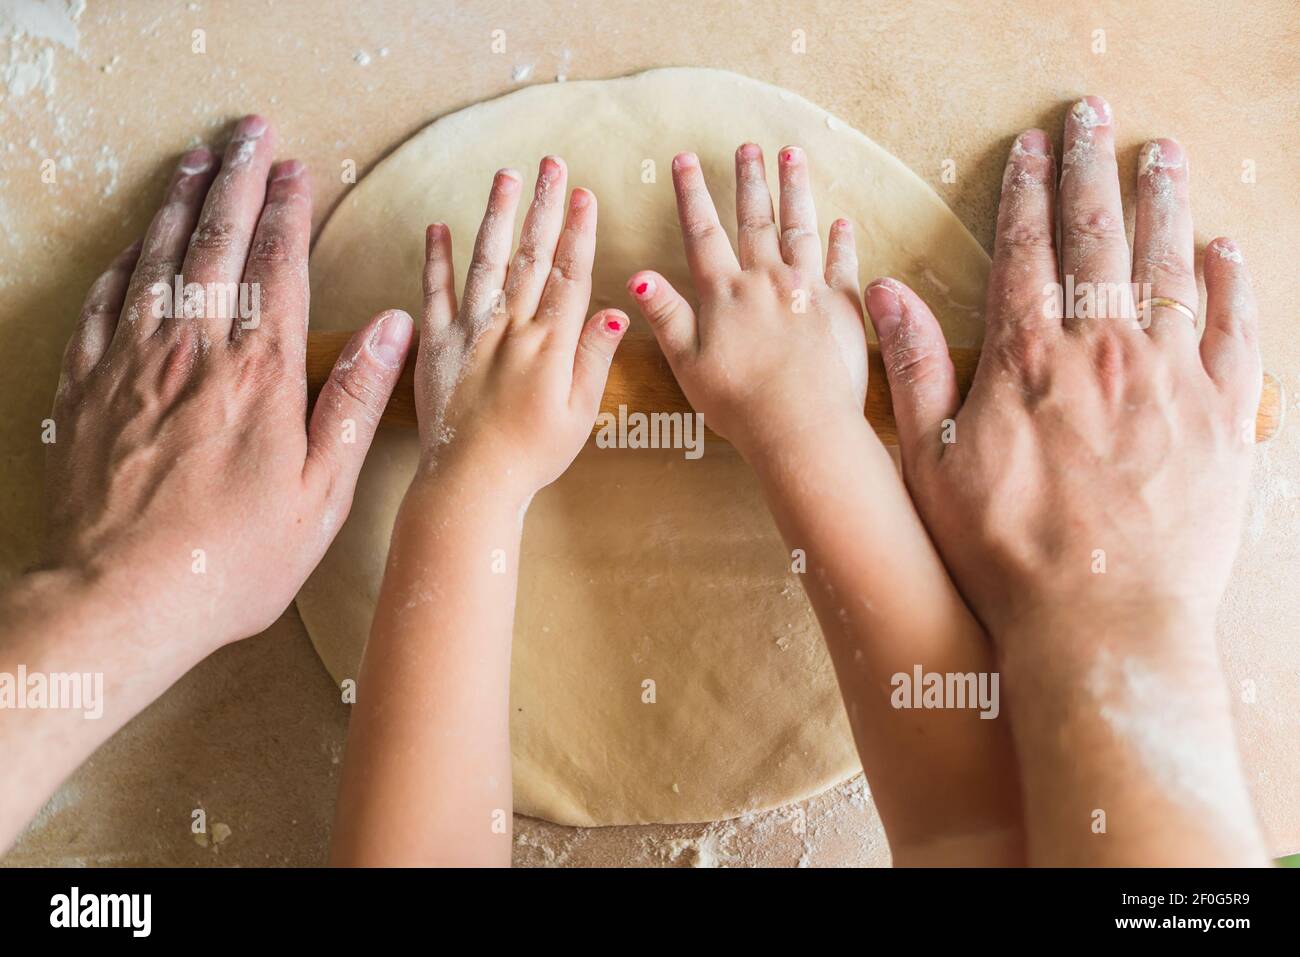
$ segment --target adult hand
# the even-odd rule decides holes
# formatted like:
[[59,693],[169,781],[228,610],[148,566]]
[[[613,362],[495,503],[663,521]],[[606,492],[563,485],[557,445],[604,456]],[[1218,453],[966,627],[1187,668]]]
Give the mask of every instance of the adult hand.
[[[221,162],[202,148],[185,154],[145,238],[121,255],[94,285],[66,353],[52,418],[56,432],[47,459],[49,564],[82,579],[112,583],[103,592],[140,609],[140,628],[170,633],[205,653],[223,643],[261,631],[277,618],[319,560],[349,509],[355,479],[410,342],[412,322],[403,312],[382,313],[355,336],[322,392],[307,427],[304,353],[307,324],[311,197],[304,165],[294,160],[273,164],[274,133],[265,119],[252,115],[241,120]],[[171,295],[184,283],[188,295]]]
[[1254,304],[1242,255],[1229,239],[1215,239],[1205,252],[1206,330],[1199,343],[1194,318],[1198,304],[1186,158],[1178,143],[1161,138],[1141,151],[1133,256],[1126,241],[1110,108],[1091,96],[1075,105],[1066,121],[1060,182],[1047,135],[1035,129],[1018,136],[1005,171],[988,299],[986,336],[975,381],[962,404],[939,325],[919,297],[896,281],[877,280],[865,296],[889,373],[908,487],[958,586],[999,647],[1026,796],[1031,862],[1204,864],[1260,862],[1262,849],[1237,759],[1225,691],[1214,650],[1214,620],[1240,536],[1261,382]]
[[[1123,308],[1132,282],[1136,303],[1157,298],[1181,302],[1195,314],[1198,302],[1187,165],[1181,146],[1170,140],[1152,141],[1140,153],[1133,257],[1126,242],[1109,107],[1096,97],[1077,104],[1067,120],[1059,186],[1049,140],[1039,129],[1018,136],[1006,166],[987,306],[987,331],[977,375],[965,402],[961,403],[941,329],[915,293],[893,280],[878,280],[867,289],[867,303],[889,373],[908,485],[968,601],[995,635],[1008,635],[1014,623],[1068,606],[1085,615],[1098,609],[1169,613],[1198,622],[1204,638],[1224,590],[1241,530],[1261,381],[1254,303],[1242,255],[1230,239],[1215,239],[1205,252],[1206,332],[1199,345],[1195,321],[1172,306],[1156,305],[1145,318]],[[1063,276],[1075,294],[1062,316],[1058,297]],[[1090,294],[1101,306],[1086,318],[1076,316]]]

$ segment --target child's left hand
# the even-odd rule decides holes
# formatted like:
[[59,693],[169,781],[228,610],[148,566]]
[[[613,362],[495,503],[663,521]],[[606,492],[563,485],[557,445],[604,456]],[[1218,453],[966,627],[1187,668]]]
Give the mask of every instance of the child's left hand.
[[560,476],[587,440],[599,408],[612,356],[628,326],[628,316],[617,310],[605,310],[582,323],[590,298],[597,212],[595,195],[582,188],[573,191],[565,218],[566,168],[561,160],[546,156],[541,162],[533,201],[524,221],[519,249],[509,259],[514,219],[523,184],[516,170],[497,172],[468,271],[464,295],[457,310],[449,229],[440,223],[429,227],[426,238],[425,307],[416,381],[425,474],[463,468],[468,475],[493,475],[493,487],[523,501]]

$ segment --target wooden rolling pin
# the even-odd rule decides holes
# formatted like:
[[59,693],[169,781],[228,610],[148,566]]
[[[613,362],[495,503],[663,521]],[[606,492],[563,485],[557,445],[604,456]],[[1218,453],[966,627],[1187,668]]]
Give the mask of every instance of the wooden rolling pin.
[[[655,340],[639,337],[622,341],[612,365],[600,409],[616,414],[621,404],[631,412],[692,412]],[[885,445],[897,444],[897,433],[886,372],[877,345],[869,344],[869,385],[865,405],[865,415]],[[313,399],[325,381],[352,333],[313,331],[309,335],[306,356],[308,387]],[[1266,371],[1256,419],[1256,442],[1268,441],[1280,430],[1285,410],[1284,391],[1280,381]],[[417,424],[413,385],[414,351],[413,347],[399,382],[384,413],[382,424],[415,428]],[[966,393],[974,376],[979,356],[979,349],[953,347],[950,352],[962,396]]]

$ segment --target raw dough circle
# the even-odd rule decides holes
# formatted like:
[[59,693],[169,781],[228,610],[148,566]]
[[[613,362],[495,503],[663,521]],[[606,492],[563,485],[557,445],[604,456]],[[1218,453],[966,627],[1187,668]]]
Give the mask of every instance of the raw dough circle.
[[[598,450],[590,443],[563,478],[537,496],[526,518],[511,686],[515,810],[571,825],[698,822],[728,818],[806,798],[853,775],[860,767],[828,656],[797,576],[748,468],[730,448],[713,442],[696,462],[673,450]],[[902,278],[930,300],[954,344],[977,344],[988,261],[985,253],[929,186],[866,137],[791,92],[721,70],[661,69],[622,79],[536,86],[442,117],[404,144],[350,191],[324,229],[312,256],[312,325],[324,329],[354,328],[383,308],[399,306],[419,317],[424,226],[439,219],[449,224],[461,284],[493,170],[509,165],[531,174],[542,154],[557,154],[569,163],[571,184],[593,189],[601,207],[592,310],[617,305],[634,317],[631,335],[649,336],[625,292],[624,281],[636,269],[654,267],[689,294],[669,170],[672,155],[685,148],[698,153],[723,222],[734,235],[734,149],[745,140],[760,143],[769,158],[787,142],[804,146],[812,164],[821,232],[839,215],[856,225],[863,283],[882,274]],[[377,596],[394,515],[418,460],[416,433],[386,430],[377,438],[361,476],[351,513],[326,557],[299,595],[298,606],[317,650],[336,682],[356,675]],[[654,681],[654,702],[645,702],[646,681]]]

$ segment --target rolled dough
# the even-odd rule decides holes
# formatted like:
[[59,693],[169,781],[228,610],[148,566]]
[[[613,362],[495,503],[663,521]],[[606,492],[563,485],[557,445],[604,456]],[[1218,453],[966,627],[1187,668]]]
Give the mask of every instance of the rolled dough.
[[[599,450],[590,443],[566,474],[534,500],[525,524],[511,691],[516,811],[573,826],[721,820],[803,799],[852,776],[859,765],[829,660],[802,587],[748,469],[731,448],[713,443],[696,462],[673,450]],[[635,318],[630,335],[649,336],[625,292],[624,281],[639,268],[658,268],[683,292],[689,289],[668,166],[678,150],[698,153],[723,221],[734,235],[734,149],[745,140],[760,143],[769,159],[787,142],[802,145],[811,159],[822,234],[837,215],[855,224],[863,282],[887,273],[912,284],[933,306],[954,345],[978,344],[988,260],[981,248],[928,185],[870,139],[793,93],[725,71],[665,68],[622,79],[537,85],[439,119],[405,143],[346,195],[320,236],[311,261],[313,327],[351,329],[382,308],[400,306],[419,316],[424,226],[437,219],[449,223],[462,282],[493,170],[511,165],[530,175],[543,154],[561,155],[570,166],[570,183],[594,190],[601,208],[592,310],[618,305]],[[358,486],[352,511],[330,551],[297,599],[318,654],[336,681],[356,676],[376,600],[395,513],[417,462],[417,435],[387,430],[376,439]]]

